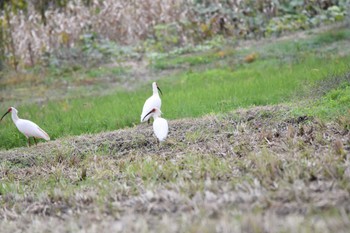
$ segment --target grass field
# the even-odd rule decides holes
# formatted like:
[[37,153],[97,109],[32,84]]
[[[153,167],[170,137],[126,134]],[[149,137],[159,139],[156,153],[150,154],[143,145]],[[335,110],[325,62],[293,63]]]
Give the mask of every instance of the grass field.
[[3,232],[21,231],[26,232],[60,232],[64,231],[91,232],[287,232],[347,232],[349,225],[349,167],[348,163],[349,145],[349,132],[344,125],[336,123],[325,123],[316,119],[294,116],[295,107],[278,105],[274,107],[258,107],[229,113],[207,116],[202,118],[171,121],[169,139],[159,148],[154,139],[149,137],[152,133],[151,128],[143,125],[128,129],[99,134],[60,139],[28,149],[24,148],[0,152],[2,184],[0,190],[1,195],[0,226]]
[[[221,54],[223,58],[207,59],[208,63],[203,66],[202,54],[195,54],[191,60],[189,55],[180,56],[176,59],[169,59],[168,64],[169,68],[190,61],[190,68],[183,68],[182,72],[165,77],[159,81],[159,85],[163,90],[164,96],[162,96],[164,117],[170,119],[177,119],[185,117],[196,117],[211,113],[227,112],[240,107],[267,105],[290,102],[307,96],[311,88],[315,88],[318,81],[337,76],[342,76],[349,71],[350,58],[349,54],[343,54],[341,49],[333,44],[349,44],[350,36],[349,30],[343,29],[310,36],[305,39],[278,42],[273,44],[256,45],[246,49],[239,50],[235,53],[229,50],[225,56],[226,49],[211,51],[211,54]],[[151,94],[151,86],[149,82],[133,90],[124,91],[120,89],[112,94],[101,96],[76,97],[63,100],[50,100],[41,105],[35,104],[28,104],[17,106],[20,117],[39,122],[41,127],[48,132],[52,139],[72,135],[79,135],[83,133],[94,133],[117,129],[138,124],[143,103]],[[0,148],[11,148],[26,145],[24,137],[18,133],[10,118],[6,118],[2,123]],[[100,78],[104,75],[117,75],[120,70],[112,67],[110,72],[106,69],[93,69],[84,73],[89,77]],[[256,53],[256,59],[250,63],[244,62],[244,58]],[[159,61],[154,60],[155,68],[159,62],[164,63],[164,58]],[[4,113],[9,106],[1,105]],[[209,56],[210,52],[205,52],[205,56]],[[162,70],[167,67],[163,63]]]
[[[233,232],[288,232],[319,233],[348,232],[350,228],[350,47],[350,30],[342,28],[324,32],[298,34],[275,41],[251,42],[237,49],[229,43],[222,48],[204,52],[205,59],[200,59],[201,53],[179,55],[153,60],[147,69],[146,76],[154,75],[164,94],[162,98],[164,117],[169,119],[169,138],[158,147],[150,125],[139,123],[139,116],[144,101],[151,93],[150,79],[142,80],[142,75],[131,80],[141,79],[129,89],[116,88],[114,93],[80,95],[84,87],[64,100],[55,94],[49,101],[18,105],[20,117],[34,120],[51,135],[54,140],[28,148],[9,117],[0,123],[0,226],[1,232]],[[81,82],[86,82],[85,76],[92,82],[116,72],[114,67],[70,72],[65,79],[70,82],[82,72]],[[125,79],[132,71],[128,70],[121,73]]]

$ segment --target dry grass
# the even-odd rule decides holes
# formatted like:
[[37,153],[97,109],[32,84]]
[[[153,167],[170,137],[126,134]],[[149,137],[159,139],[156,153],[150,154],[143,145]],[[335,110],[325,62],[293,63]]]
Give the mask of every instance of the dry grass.
[[60,232],[64,231],[85,232],[271,232],[346,232],[350,226],[349,183],[350,174],[349,161],[349,132],[335,123],[325,123],[303,117],[292,118],[288,106],[254,108],[221,115],[213,115],[198,119],[187,119],[170,122],[170,134],[168,140],[158,148],[149,125],[141,125],[133,128],[106,133],[68,138],[38,145],[29,149],[23,148],[0,152],[1,166],[0,226],[3,232],[21,231],[26,232]]
[[[153,35],[154,25],[185,21],[190,13],[187,0],[176,1],[172,0],[160,1],[127,1],[117,0],[98,1],[94,0],[89,8],[80,1],[70,1],[65,9],[50,9],[45,12],[47,20],[47,24],[43,25],[40,13],[36,11],[33,3],[29,2],[27,13],[21,12],[17,14],[11,13],[10,32],[15,45],[15,55],[26,65],[33,65],[32,62],[41,61],[43,54],[50,54],[57,49],[62,48],[71,48],[80,42],[80,37],[85,33],[89,33],[93,32],[105,39],[113,40],[125,44],[130,44],[146,39]],[[3,21],[5,16],[0,16]]]

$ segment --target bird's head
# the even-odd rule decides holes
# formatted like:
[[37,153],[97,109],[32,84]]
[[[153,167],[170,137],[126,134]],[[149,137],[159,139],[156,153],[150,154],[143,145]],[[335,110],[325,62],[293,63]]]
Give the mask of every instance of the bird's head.
[[9,113],[13,111],[16,113],[17,113],[17,111],[14,107],[10,107],[7,111],[2,117],[0,120],[0,121]]
[[160,116],[162,112],[161,113],[160,109],[156,108],[153,108],[151,111],[146,114],[142,121],[144,121],[144,120],[148,115],[159,116]]
[[153,82],[152,84],[153,92],[158,92],[158,89],[161,94],[162,96],[162,91],[161,90],[156,82]]

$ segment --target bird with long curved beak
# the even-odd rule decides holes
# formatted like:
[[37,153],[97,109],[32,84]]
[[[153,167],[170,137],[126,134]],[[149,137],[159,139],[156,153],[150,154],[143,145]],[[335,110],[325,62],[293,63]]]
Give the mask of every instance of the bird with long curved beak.
[[168,123],[165,119],[160,117],[160,116],[162,113],[159,108],[154,108],[146,114],[144,118],[148,117],[153,117],[154,119],[153,126],[153,130],[158,140],[158,145],[161,141],[165,140],[168,134]]
[[147,115],[153,108],[157,108],[160,109],[161,107],[161,100],[158,91],[162,94],[162,92],[156,82],[153,82],[152,85],[153,95],[146,100],[143,107],[141,117],[141,122],[148,121],[148,124],[151,116]]
[[28,120],[22,119],[21,119],[17,116],[18,112],[14,107],[10,107],[7,112],[3,115],[0,121],[9,113],[11,113],[12,117],[12,119],[18,130],[23,134],[24,134],[28,141],[28,146],[30,146],[30,136],[34,138],[35,145],[36,143],[37,145],[36,138],[41,138],[47,140],[45,141],[49,141],[50,139],[49,135],[36,124],[33,122]]

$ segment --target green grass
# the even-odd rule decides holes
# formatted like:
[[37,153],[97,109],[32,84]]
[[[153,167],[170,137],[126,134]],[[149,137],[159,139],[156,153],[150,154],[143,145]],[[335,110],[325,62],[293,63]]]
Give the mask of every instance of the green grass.
[[327,120],[334,119],[334,116],[349,116],[350,114],[350,84],[348,83],[347,83],[338,88],[331,91],[327,94],[320,100],[318,101],[316,105],[311,107],[310,112],[315,115]]
[[176,68],[186,66],[190,66],[190,67],[198,65],[208,64],[223,58],[234,54],[234,50],[230,50],[228,51],[221,51],[215,52],[211,51],[202,53],[176,56],[167,57],[163,58],[155,59],[152,62],[152,67],[156,69],[160,69],[160,70]]
[[311,104],[307,104],[306,106],[301,106],[295,109],[295,114],[297,115],[306,114],[310,116],[316,117],[320,119],[325,121],[336,120],[340,124],[346,129],[350,130],[350,83],[346,81],[339,87],[331,90],[319,100],[315,101]]
[[[0,187],[0,195],[8,195],[15,194],[22,197],[29,195],[39,197],[46,193],[53,197],[56,188],[62,190],[61,195],[67,196],[74,195],[74,193],[90,187],[98,187],[100,199],[110,195],[110,189],[115,189],[114,185],[120,185],[119,181],[116,176],[122,175],[124,179],[128,180],[129,184],[136,184],[140,182],[148,188],[151,188],[159,182],[170,184],[192,180],[197,180],[199,185],[203,185],[203,177],[209,177],[212,179],[227,179],[231,180],[242,179],[242,177],[233,177],[227,176],[231,171],[231,167],[235,164],[235,160],[227,159],[225,161],[218,157],[213,157],[210,155],[190,154],[186,154],[177,158],[176,162],[167,158],[161,156],[129,157],[120,159],[117,164],[110,156],[100,152],[82,157],[73,164],[71,164],[72,157],[69,151],[60,151],[65,155],[57,162],[57,154],[53,153],[48,157],[43,158],[34,165],[18,167],[10,164],[6,161],[2,161],[0,165],[6,173],[2,179],[2,184]],[[86,180],[80,181],[81,167],[88,168],[88,176]],[[28,172],[33,172],[33,177],[21,177],[20,169],[28,169]],[[38,171],[42,169],[50,174],[44,175]],[[97,155],[102,158],[97,161],[92,157]],[[34,173],[34,169],[39,169]],[[133,187],[136,191],[138,187]]]
[[283,42],[268,44],[259,48],[260,46],[253,49],[255,50],[250,49],[237,51],[229,47],[217,52],[209,51],[200,53],[180,55],[177,56],[171,55],[160,58],[157,58],[152,61],[152,67],[160,70],[176,68],[186,66],[194,66],[212,63],[227,56],[231,56],[235,53],[242,56],[247,55],[253,52],[261,52],[269,56],[273,56],[277,58],[286,57],[293,55],[296,55],[296,52],[312,51],[315,52],[322,52],[322,46],[327,45],[346,40],[350,40],[350,30],[340,29],[342,30],[332,30],[316,35],[310,39],[290,40]]
[[[252,63],[243,63],[236,67],[232,67],[229,62],[236,57],[232,54],[228,59],[227,64],[220,67],[195,71],[187,70],[175,76],[165,77],[158,82],[164,94],[162,98],[162,110],[164,118],[173,119],[188,117],[197,117],[210,113],[227,112],[237,108],[258,105],[267,105],[293,101],[297,97],[307,96],[309,85],[331,76],[342,75],[349,71],[350,56],[338,56],[329,52],[321,55],[311,47],[301,49],[290,45],[294,42],[280,42],[273,45],[267,45],[259,50],[261,57]],[[151,85],[149,84],[133,92],[119,91],[108,96],[79,98],[60,101],[52,101],[41,107],[35,104],[24,106],[15,106],[19,111],[19,117],[32,120],[42,127],[54,139],[69,135],[78,135],[86,133],[94,133],[112,130],[138,124],[143,103],[151,94]],[[7,117],[1,123],[0,140],[0,148],[11,148],[26,145],[25,137],[19,133],[13,124],[11,118]],[[330,37],[322,36],[303,41],[302,43],[310,43],[310,41],[322,41],[322,45],[343,39],[348,40],[348,30],[335,40],[325,39]],[[277,54],[291,57],[289,59],[280,59],[280,56],[264,56],[268,54]],[[4,113],[9,106],[0,106]],[[96,76],[95,69],[87,75]],[[120,72],[119,68],[116,72]]]
[[105,67],[101,67],[92,69],[86,71],[86,75],[91,78],[96,78],[106,76],[112,76],[112,75],[116,76],[124,74],[127,72],[126,68],[120,67],[107,68]]
[[312,45],[317,46],[332,43],[337,42],[343,40],[350,40],[350,31],[348,30],[331,30],[333,31],[326,32],[321,34],[317,36],[311,41],[310,40],[309,44],[314,44]]
[[[296,60],[303,56],[307,56],[311,54],[317,55],[319,57],[338,56],[338,53],[345,51],[345,54],[349,54],[349,50],[347,45],[350,40],[350,30],[337,29],[318,34],[317,34],[307,39],[298,39],[282,41],[278,43],[271,43],[264,46],[260,46],[255,48],[254,52],[261,53],[263,58],[275,58],[281,61],[288,62],[292,60]],[[241,51],[242,55],[246,55],[252,52],[251,49]],[[347,42],[344,46],[341,44]]]

